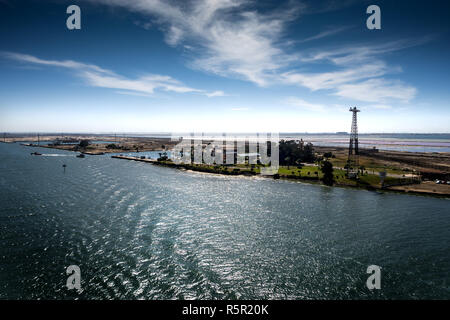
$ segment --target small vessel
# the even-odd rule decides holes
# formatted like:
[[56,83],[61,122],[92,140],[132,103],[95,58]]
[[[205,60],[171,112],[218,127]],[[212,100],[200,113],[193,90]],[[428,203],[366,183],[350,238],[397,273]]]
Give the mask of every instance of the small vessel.
[[82,153],[81,153],[75,157],[81,158],[85,158],[85,155]]
[[42,155],[42,154],[38,152],[35,152],[31,153],[31,155],[35,155],[38,156]]

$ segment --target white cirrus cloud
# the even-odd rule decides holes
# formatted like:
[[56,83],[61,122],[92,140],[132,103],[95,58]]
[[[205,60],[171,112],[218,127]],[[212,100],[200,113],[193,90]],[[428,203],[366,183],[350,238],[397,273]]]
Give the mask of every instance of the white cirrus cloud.
[[314,91],[326,89],[334,89],[340,85],[353,82],[360,80],[381,76],[387,73],[388,69],[384,62],[378,61],[373,63],[345,69],[337,71],[317,73],[308,73],[288,72],[280,74],[280,80],[285,83],[302,86]]
[[[379,103],[392,99],[406,101],[412,100],[417,91],[413,86],[396,84],[394,88],[400,91],[390,90],[383,76],[403,72],[399,66],[390,66],[380,58],[384,55],[422,44],[430,40],[430,38],[400,40],[377,44],[362,45],[354,44],[343,45],[333,48],[310,50],[306,52],[287,52],[286,44],[309,42],[338,34],[350,28],[345,26],[328,29],[308,38],[293,40],[286,39],[286,30],[289,23],[308,11],[319,12],[332,10],[354,3],[354,0],[340,2],[330,1],[319,10],[307,5],[303,2],[289,2],[289,5],[273,10],[269,13],[258,11],[253,0],[204,0],[179,2],[170,0],[87,0],[92,2],[121,7],[147,16],[153,25],[157,26],[164,32],[166,41],[171,46],[178,46],[188,50],[188,65],[197,69],[227,77],[232,77],[249,81],[263,87],[273,84],[297,85],[314,91],[323,90],[343,98],[367,102],[374,102],[374,94],[363,94],[363,90],[369,86],[379,93]],[[314,68],[319,63],[321,72],[308,72],[308,67]]]
[[206,93],[206,96],[211,97],[222,97],[227,95],[222,91],[218,90],[219,91],[215,91],[208,93]]
[[46,60],[30,55],[18,53],[4,52],[1,54],[7,58],[22,62],[51,67],[58,67],[72,70],[76,75],[86,81],[90,86],[113,89],[118,89],[117,93],[124,94],[148,96],[154,94],[155,90],[178,93],[195,93],[204,95],[208,97],[214,97],[225,96],[224,91],[215,91],[211,92],[186,86],[181,82],[169,76],[164,75],[150,74],[133,79],[128,78],[121,76],[110,70],[105,69],[95,65],[83,63],[71,60]]
[[343,26],[341,27],[333,28],[320,32],[319,33],[307,38],[300,40],[294,42],[298,43],[303,43],[311,41],[317,40],[334,35],[335,35],[351,28],[350,26]]
[[274,75],[280,68],[285,67],[297,57],[284,53],[279,44],[287,22],[292,21],[303,6],[299,4],[278,10],[269,14],[258,13],[254,8],[254,2],[250,0],[208,0],[179,2],[156,0],[89,0],[93,2],[123,7],[135,12],[149,15],[163,30],[168,44],[175,47],[189,41],[189,47],[196,48],[190,63],[192,67],[224,76],[232,76],[253,82],[261,86],[265,86],[271,83]]
[[299,108],[304,109],[311,111],[317,111],[321,112],[325,111],[326,107],[325,105],[321,104],[314,103],[308,102],[300,98],[296,97],[287,97],[283,102],[288,105]]
[[301,59],[304,63],[316,64],[320,63],[331,65],[335,70],[327,72],[313,73],[291,71],[280,74],[279,81],[308,88],[312,91],[323,90],[330,90],[332,94],[347,99],[374,103],[385,103],[389,101],[395,101],[408,102],[414,98],[417,93],[417,89],[398,80],[387,80],[382,77],[388,74],[397,74],[403,71],[399,66],[389,66],[378,56],[422,44],[430,39],[426,38],[422,39],[397,41],[390,42],[380,45],[348,47],[343,47],[332,50],[325,50],[303,55]]
[[397,100],[404,103],[408,102],[414,98],[417,92],[416,88],[406,85],[399,81],[380,78],[371,79],[358,83],[338,85],[335,95],[345,98],[376,103],[382,103],[391,100]]
[[303,54],[300,61],[307,62],[322,62],[327,61],[340,66],[352,66],[356,64],[369,62],[371,61],[378,60],[381,55],[390,53],[424,44],[432,39],[432,37],[423,37],[415,39],[405,39],[387,42],[382,44],[362,45],[353,45],[343,46],[328,50],[315,50],[308,54]]

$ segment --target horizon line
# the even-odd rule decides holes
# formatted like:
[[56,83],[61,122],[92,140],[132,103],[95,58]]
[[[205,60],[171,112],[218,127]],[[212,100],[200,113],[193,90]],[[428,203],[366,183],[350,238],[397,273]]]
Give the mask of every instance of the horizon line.
[[[82,131],[78,132],[50,131],[41,131],[37,130],[35,131],[0,131],[0,136],[3,136],[5,134],[36,134],[55,135],[59,135],[63,134],[68,135],[72,134],[75,135],[84,135],[88,134],[99,135],[128,135],[133,134],[140,135],[149,134],[166,135],[176,133],[176,134],[183,133],[196,133],[219,134],[244,134],[265,133],[292,134],[330,134],[334,135],[345,134],[351,134],[347,131],[327,132],[285,132],[269,131],[235,132],[225,132],[197,131],[171,131],[163,132],[159,131],[151,132],[142,132],[120,131]],[[358,134],[420,134],[433,135],[450,134],[450,132],[358,132]]]

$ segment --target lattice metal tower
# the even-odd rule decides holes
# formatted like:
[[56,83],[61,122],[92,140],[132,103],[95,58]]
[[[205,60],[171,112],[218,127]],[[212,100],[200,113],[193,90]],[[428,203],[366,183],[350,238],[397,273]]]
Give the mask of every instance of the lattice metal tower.
[[350,140],[349,145],[349,149],[347,165],[347,174],[351,173],[352,175],[356,176],[358,172],[359,166],[359,149],[358,140],[357,117],[357,113],[361,111],[354,107],[349,109],[350,112],[352,112],[352,120]]

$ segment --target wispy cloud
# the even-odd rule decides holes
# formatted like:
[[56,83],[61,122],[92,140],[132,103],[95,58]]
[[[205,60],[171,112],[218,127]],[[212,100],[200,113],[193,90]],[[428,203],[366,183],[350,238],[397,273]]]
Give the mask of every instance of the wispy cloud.
[[386,74],[388,67],[382,62],[375,62],[371,64],[357,66],[353,68],[345,68],[339,71],[316,73],[306,73],[290,72],[282,73],[280,76],[281,81],[291,84],[303,86],[314,91],[326,89],[335,89],[340,85],[364,79],[376,77]]
[[139,20],[136,20],[132,22],[137,26],[142,28],[146,30],[150,30],[153,26],[154,25],[150,22],[144,22]]
[[330,50],[316,50],[309,54],[305,55],[304,54],[300,61],[307,62],[330,62],[336,65],[353,65],[356,63],[363,63],[376,58],[377,61],[381,55],[421,45],[431,40],[433,37],[423,37],[416,39],[407,39],[387,42],[382,44],[368,45],[353,45],[343,46]]
[[279,78],[284,82],[308,88],[313,91],[322,90],[330,90],[332,94],[343,98],[367,102],[374,102],[383,103],[394,100],[395,101],[408,102],[414,98],[417,93],[417,89],[398,80],[390,80],[383,77],[389,74],[397,74],[403,72],[399,66],[390,66],[380,59],[381,55],[400,50],[424,43],[430,39],[424,38],[423,39],[395,41],[379,45],[374,45],[337,48],[333,50],[319,50],[302,56],[300,60],[305,63],[329,65],[337,70],[329,72],[309,73],[293,71],[282,73]]
[[62,67],[76,70],[77,69],[88,69],[96,72],[108,74],[112,74],[112,72],[108,70],[99,67],[95,65],[82,63],[71,60],[65,60],[61,61],[55,60],[47,60],[41,59],[31,55],[11,52],[1,52],[2,56],[11,59],[23,62],[26,62],[39,65]]
[[[152,24],[159,26],[165,34],[166,42],[171,46],[179,46],[188,51],[189,65],[194,68],[228,77],[234,77],[252,82],[262,87],[277,83],[302,86],[313,91],[324,90],[328,93],[343,98],[368,102],[374,102],[375,98],[374,94],[365,92],[370,88],[379,95],[377,102],[392,100],[408,101],[414,98],[417,91],[414,87],[392,80],[385,80],[387,74],[394,74],[403,71],[397,66],[389,66],[381,57],[392,52],[423,44],[430,39],[401,40],[375,45],[344,45],[333,49],[323,48],[307,52],[287,52],[285,44],[291,42],[286,37],[287,25],[302,14],[315,13],[336,10],[355,3],[355,0],[338,1],[326,1],[321,7],[312,1],[292,2],[288,5],[270,13],[263,13],[255,9],[254,0],[204,0],[179,2],[167,0],[89,0],[93,2],[122,7],[148,16]],[[326,30],[308,38],[292,41],[296,43],[309,42],[333,36],[346,30],[351,27],[343,26]],[[324,71],[317,73],[304,71],[319,64]]]
[[360,83],[350,84],[346,84],[338,86],[337,91],[335,95],[356,100],[378,103],[381,102],[381,103],[389,101],[393,99],[403,102],[408,102],[415,97],[417,91],[415,87],[408,86],[399,81],[395,81],[379,78],[375,79],[370,79]]
[[227,95],[222,91],[213,91],[215,92],[206,93],[206,96],[211,97],[222,97]]
[[152,74],[147,75],[133,79],[127,78],[119,75],[112,71],[100,67],[96,65],[83,63],[71,60],[46,60],[30,55],[18,53],[3,52],[2,55],[7,58],[36,65],[65,68],[73,71],[75,75],[85,80],[87,84],[96,87],[114,89],[118,89],[117,93],[124,94],[139,95],[148,96],[154,94],[155,90],[178,93],[195,93],[204,95],[208,97],[213,97],[224,96],[225,92],[219,91],[209,92],[204,90],[192,88],[185,85],[181,82],[169,76]]
[[298,43],[303,43],[316,40],[322,39],[330,36],[335,35],[351,28],[350,26],[341,26],[343,27],[331,28],[329,29],[321,32],[313,36],[297,41],[295,42]]
[[300,98],[294,97],[287,97],[283,102],[288,105],[299,108],[304,109],[311,111],[317,111],[321,112],[325,111],[326,107],[325,105],[321,104],[314,103],[308,102]]
[[90,0],[110,5],[121,6],[133,11],[147,14],[162,28],[165,33],[167,43],[172,46],[183,45],[186,41],[195,50],[190,65],[194,68],[225,76],[232,76],[253,82],[261,86],[265,86],[271,83],[274,75],[279,69],[288,65],[295,57],[285,53],[279,46],[287,22],[292,21],[303,7],[299,4],[284,8],[269,14],[262,14],[256,11],[252,0],[208,0],[179,2],[156,0],[149,1],[143,0]]

